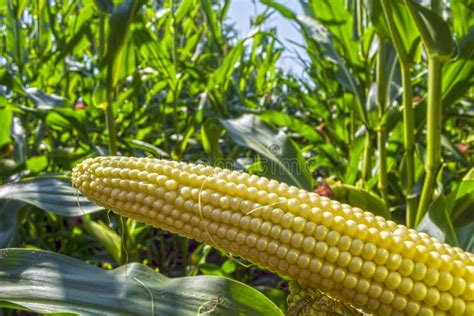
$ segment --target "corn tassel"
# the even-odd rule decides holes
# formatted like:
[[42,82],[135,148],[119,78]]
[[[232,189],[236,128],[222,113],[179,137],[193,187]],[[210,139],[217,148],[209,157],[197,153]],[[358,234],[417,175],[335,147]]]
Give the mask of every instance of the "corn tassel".
[[304,285],[346,302],[368,313],[387,315],[432,315],[437,314],[474,315],[474,255],[384,218],[295,187],[262,177],[215,167],[147,158],[99,157],[86,160],[75,167],[72,174],[73,184],[89,199],[123,216],[132,218],[185,237],[201,241],[251,261],[269,270],[289,277]]

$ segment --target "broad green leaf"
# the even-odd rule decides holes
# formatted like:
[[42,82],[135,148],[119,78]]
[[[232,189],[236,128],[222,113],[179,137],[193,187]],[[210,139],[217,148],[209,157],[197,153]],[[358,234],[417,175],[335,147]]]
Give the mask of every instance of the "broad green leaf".
[[5,85],[8,90],[15,92],[21,95],[26,95],[25,88],[18,79],[13,76],[6,68],[2,68],[4,69],[0,69],[0,83],[1,85]]
[[[288,8],[278,2],[271,0],[262,0],[263,3],[271,7],[287,18],[297,23],[303,32],[308,37],[307,42],[313,42],[322,48],[324,56],[330,61],[341,68],[339,74],[341,81],[341,83],[349,87],[349,90],[353,91],[357,97],[362,98],[362,94],[357,90],[355,85],[351,86],[355,80],[346,67],[344,62],[334,47],[334,43],[333,35],[324,24],[325,21],[329,25],[333,24],[337,26],[345,21],[339,21],[336,10],[331,10],[331,3],[327,1],[313,2],[313,6],[316,9],[310,9],[308,5],[303,5],[304,8],[307,15],[298,16]],[[319,3],[322,5],[322,15],[329,15],[336,20],[329,20],[317,21],[316,17]],[[340,1],[337,1],[337,6],[341,6]],[[348,14],[343,7],[344,13]],[[360,103],[365,105],[365,101]],[[346,51],[345,53],[349,54],[351,53]],[[338,37],[336,40],[340,40]]]
[[84,25],[88,23],[93,18],[95,13],[94,6],[92,3],[84,3],[77,15],[75,16],[73,30],[75,34],[74,33],[73,39],[80,32]]
[[212,166],[222,158],[222,153],[219,147],[219,142],[220,136],[223,130],[222,126],[216,118],[210,118],[202,125],[201,132],[202,144],[205,151],[209,156],[211,161],[210,162]]
[[459,244],[456,233],[453,226],[452,222],[446,207],[446,202],[445,198],[443,194],[439,195],[430,205],[427,212],[416,228],[418,232],[419,231],[424,232],[435,238],[439,240],[450,244],[454,246],[458,246]]
[[268,110],[258,114],[258,117],[266,122],[271,124],[283,126],[299,134],[308,140],[314,142],[323,142],[323,138],[317,131],[315,128],[305,123],[301,120],[287,114],[282,113],[274,110]]
[[472,8],[472,1],[460,0],[451,0],[450,5],[451,13],[453,17],[452,21],[453,25],[454,32],[458,40],[464,37],[467,33],[471,31],[474,26],[474,11]]
[[[7,4],[8,10],[6,16],[2,16],[2,26],[6,26],[5,31],[1,31],[4,35],[6,32],[6,40],[2,41],[2,56],[8,54],[14,61],[18,65],[24,65],[28,58],[27,41],[27,29],[22,27],[22,23],[20,17],[28,1],[20,0],[14,5],[13,1],[7,1],[8,5]],[[6,52],[3,48],[6,47]]]
[[216,88],[216,86],[223,85],[223,89],[226,89],[227,83],[230,79],[236,65],[240,59],[244,51],[244,47],[243,42],[239,42],[229,53],[225,58],[221,66],[217,69],[215,71],[210,77],[207,87],[210,90]]
[[359,44],[355,37],[354,23],[353,16],[346,8],[344,0],[313,0],[309,2],[312,10],[311,13],[311,17],[315,18],[318,22],[322,24],[327,28],[334,38],[334,42],[339,49],[340,53],[348,64],[362,66],[359,54]]
[[220,266],[214,264],[208,263],[203,263],[199,265],[198,264],[198,268],[203,274],[207,275],[220,276],[222,277],[225,276],[222,271]]
[[146,142],[134,139],[125,139],[121,141],[127,143],[127,145],[134,149],[142,150],[150,154],[155,157],[160,157],[165,158],[169,157],[169,154],[160,148],[152,145]]
[[172,158],[179,161],[184,154],[188,146],[189,142],[189,141],[193,135],[196,129],[195,116],[194,116],[188,120],[189,122],[186,132],[182,135],[178,135],[182,137],[181,138],[175,145],[172,150],[171,155]]
[[212,7],[212,1],[210,0],[201,0],[201,6],[205,14],[208,26],[211,32],[213,38],[220,53],[222,53],[222,48],[224,45],[224,41],[220,24],[219,25],[218,20],[215,12]]
[[191,8],[195,5],[195,0],[183,0],[179,5],[178,9],[176,10],[175,17],[175,23],[178,24],[179,24],[188,13]]
[[474,192],[474,168],[471,168],[471,169],[464,177],[461,182],[456,194],[456,199],[458,199],[473,192]]
[[19,201],[33,205],[43,210],[50,211],[62,216],[79,216],[99,211],[102,208],[89,201],[73,188],[70,181],[63,178],[51,177],[40,177],[27,181],[10,183],[0,186],[0,200],[13,201]]
[[49,126],[61,129],[62,131],[69,130],[75,130],[79,138],[84,142],[91,145],[95,149],[95,145],[91,144],[91,143],[86,125],[86,112],[69,108],[55,108],[48,112],[48,114],[46,118],[46,122]]
[[12,2],[9,3],[13,3],[15,4],[14,8],[16,21],[17,20],[19,20],[28,3],[28,1],[26,0],[19,0]]
[[443,72],[442,90],[443,92],[443,107],[446,109],[452,108],[457,100],[466,94],[466,92],[474,86],[474,28],[472,28],[466,36],[462,38],[459,47],[459,54],[458,58],[444,67]]
[[83,216],[82,219],[85,229],[101,243],[112,257],[117,264],[122,264],[122,238],[114,231],[101,221],[95,222],[89,219],[88,216]]
[[400,61],[395,48],[390,42],[386,42],[386,47],[387,53],[384,71],[386,78],[386,86],[387,106],[389,110],[396,101],[402,94],[403,90],[402,86],[400,68]]
[[0,180],[4,181],[6,179],[12,175],[19,172],[25,168],[25,163],[23,162],[17,163],[15,160],[11,159],[0,159]]
[[436,181],[436,187],[433,193],[434,197],[432,202],[429,204],[428,209],[419,223],[416,228],[418,231],[422,231],[442,241],[457,247],[459,244],[454,226],[448,210],[448,202],[445,196],[444,190],[443,179],[444,170],[445,166],[444,165],[438,173]]
[[17,221],[18,213],[19,209],[23,207],[24,203],[19,201],[7,200],[0,200],[0,249],[11,246],[15,233],[17,229]]
[[381,121],[378,113],[381,105],[382,99],[381,95],[384,95],[385,111],[389,111],[394,101],[400,96],[401,88],[398,63],[399,59],[394,48],[390,42],[381,38],[378,43],[379,51],[382,44],[384,47],[384,59],[382,72],[384,77],[384,86],[382,87],[383,91],[382,92],[377,82],[372,82],[367,95],[367,102],[366,107],[370,122],[371,122],[371,126],[383,126],[379,123],[387,123],[382,119]]
[[339,183],[330,186],[333,193],[336,200],[346,203],[354,207],[362,208],[362,210],[370,212],[376,215],[381,216],[387,219],[391,219],[391,215],[382,199],[370,191],[350,185]]
[[[6,105],[5,101],[3,97],[0,97],[0,117],[2,121],[0,125],[0,148],[1,148],[6,144],[11,143],[11,139],[10,134],[11,127],[13,115],[12,110],[8,107]],[[5,105],[1,105],[2,102]]]
[[297,19],[297,15],[292,11],[288,8],[281,4],[276,1],[270,0],[261,0],[262,3],[271,7],[275,9],[285,17],[292,20],[296,21]]
[[[419,35],[414,21],[411,17],[407,7],[402,1],[382,0],[370,0],[368,3],[369,15],[377,30],[377,31],[382,37],[391,38],[393,43],[395,40],[400,46],[395,45],[403,62],[412,63],[416,62],[418,49],[420,43],[419,39]],[[384,16],[383,4],[385,5],[388,16]]]
[[259,119],[255,115],[247,114],[238,118],[225,120],[221,119],[220,121],[229,134],[233,141],[240,145],[253,150],[260,154],[263,166],[263,174],[268,177],[280,181],[308,190],[312,190],[312,177],[306,166],[301,153],[294,143],[290,140],[286,134],[273,128]]
[[383,10],[381,0],[366,0],[368,15],[375,28],[377,32],[381,37],[390,38],[390,32],[388,27],[387,22],[384,18],[383,14]]
[[473,253],[474,251],[474,222],[473,222],[461,227],[456,227],[457,236],[459,241],[459,246],[466,251]]
[[[83,20],[80,26],[78,31],[74,32],[73,36],[67,39],[67,43],[62,48],[55,57],[55,61],[58,63],[65,58],[66,58],[72,54],[78,53],[78,54],[84,51],[84,47],[88,45],[86,35],[91,32],[91,27],[89,23],[86,23],[88,18],[87,15]],[[92,6],[92,4],[87,4],[85,8],[81,10],[81,13],[88,13],[89,17],[92,17],[94,13]]]
[[14,140],[15,144],[15,150],[13,154],[13,159],[18,163],[22,163],[26,161],[27,149],[27,141],[24,128],[19,118],[15,117],[14,116],[11,128],[11,136]]
[[29,158],[26,162],[26,165],[27,169],[34,173],[38,173],[46,169],[48,165],[48,159],[46,155],[41,155],[43,156],[33,156]]
[[366,124],[368,124],[367,114],[364,106],[366,103],[365,97],[355,77],[346,66],[345,62],[340,56],[334,47],[332,34],[321,24],[309,16],[300,16],[297,20],[303,30],[308,37],[313,39],[322,50],[326,58],[338,67],[338,71],[336,75],[337,80],[348,90],[352,92],[357,98],[357,100],[354,105],[355,109],[362,121]]
[[114,9],[114,4],[112,0],[94,0],[94,2],[99,9],[102,13],[112,13]]
[[[458,219],[462,220],[464,215],[468,215],[470,209],[472,212],[472,207],[474,207],[474,169],[471,169],[464,177],[458,187],[456,191],[451,193],[451,218],[453,221]],[[474,214],[470,214],[471,216]]]
[[37,16],[37,26],[36,30],[37,34],[37,48],[40,52],[40,55],[43,56],[43,53],[50,51],[53,43],[49,33],[51,33],[48,12],[46,5],[46,0],[39,0],[33,5],[34,11]]
[[474,193],[468,194],[470,195],[465,195],[461,198],[454,201],[452,199],[452,195],[448,195],[447,203],[448,211],[450,211],[450,216],[451,220],[455,226],[463,225],[468,222],[474,221],[474,212],[472,212],[474,205]]
[[359,166],[361,159],[364,147],[365,141],[365,136],[360,136],[355,138],[353,144],[352,149],[350,153],[350,157],[346,172],[344,176],[344,183],[352,185],[356,182],[359,170]]
[[121,5],[115,8],[109,21],[110,26],[110,30],[108,42],[108,51],[111,56],[118,53],[121,49],[124,43],[127,36],[128,30],[135,13],[136,6],[138,1],[132,0],[125,0]]
[[230,260],[226,260],[221,266],[222,271],[227,274],[231,274],[235,272],[238,268],[238,264],[235,260],[229,259]]
[[445,151],[445,157],[451,161],[454,161],[459,162],[463,164],[467,164],[467,162],[464,157],[458,150],[446,135],[441,135],[441,145],[442,147]]
[[28,97],[29,97],[38,109],[48,110],[53,108],[60,107],[64,107],[69,105],[69,102],[65,99],[59,96],[51,94],[47,94],[41,91],[36,88],[29,88],[25,90]]
[[434,12],[410,0],[406,0],[406,4],[424,43],[431,58],[437,58],[443,61],[446,61],[450,59],[454,51],[453,40],[449,26],[442,18]]
[[61,117],[65,122],[61,124],[61,123],[56,124],[59,126],[64,127],[68,126],[69,128],[73,127],[79,132],[86,135],[86,131],[84,125],[86,122],[86,112],[67,108],[60,108],[51,110],[46,120],[48,121],[51,120],[50,123],[54,124],[54,120],[58,122],[62,119],[57,118],[55,119],[51,118],[57,114],[58,117]]
[[106,110],[107,104],[107,89],[105,85],[101,80],[97,80],[97,81],[93,89],[91,99],[94,106],[103,110]]
[[177,86],[177,75],[173,64],[171,58],[167,54],[167,53],[159,43],[158,37],[149,29],[145,27],[144,23],[139,23],[138,25],[134,25],[132,32],[132,38],[136,46],[141,48],[142,54],[146,54],[148,55],[146,59],[153,65],[163,73],[164,79],[168,81],[172,87]]
[[387,110],[382,118],[380,122],[380,126],[382,124],[386,126],[386,130],[387,132],[391,132],[401,121],[403,117],[403,115],[402,108],[396,106],[392,106],[387,109]]
[[51,252],[19,249],[0,249],[0,305],[15,304],[40,313],[61,313],[123,315],[197,315],[212,312],[212,315],[283,315],[282,311],[260,292],[242,283],[225,278],[212,276],[201,276],[170,279],[141,264],[134,263],[109,271],[92,266],[73,258]]
[[125,53],[124,45],[126,41],[130,25],[134,17],[138,4],[138,0],[126,0],[121,4],[115,8],[109,20],[109,27],[107,55],[108,62],[107,77],[107,81],[106,85],[109,92],[117,83],[120,75],[121,75],[125,60]]

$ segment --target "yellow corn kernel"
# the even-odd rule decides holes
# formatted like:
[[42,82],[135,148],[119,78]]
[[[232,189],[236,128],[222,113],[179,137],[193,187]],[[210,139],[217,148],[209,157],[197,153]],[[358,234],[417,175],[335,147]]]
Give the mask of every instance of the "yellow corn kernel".
[[453,301],[453,303],[451,308],[449,311],[454,315],[463,315],[466,309],[466,304],[463,299],[458,298],[454,298]]
[[440,294],[440,299],[438,305],[437,303],[437,308],[443,311],[447,311],[451,309],[452,306],[454,301],[452,296],[448,293],[446,292],[444,292]]
[[412,279],[407,277],[403,277],[398,288],[398,291],[402,294],[407,295],[412,292],[414,284],[413,280]]
[[402,311],[406,309],[408,303],[408,299],[406,297],[402,296],[396,296],[393,301],[391,305],[394,309],[398,311]]
[[422,263],[418,262],[416,262],[412,273],[412,278],[417,281],[424,279],[427,270],[426,266]]
[[454,279],[452,275],[448,272],[444,272],[444,271],[439,274],[439,279],[437,285],[438,289],[441,291],[447,291],[452,287]]
[[468,302],[466,305],[466,306],[465,310],[464,315],[474,315],[474,302]]
[[437,269],[433,268],[428,268],[424,279],[423,282],[428,286],[433,286],[438,283],[438,282],[440,275],[439,271]]
[[387,287],[388,288],[393,290],[397,289],[400,285],[402,281],[402,278],[400,274],[396,272],[391,271],[387,276],[386,281],[385,279],[385,284]]
[[426,296],[424,300],[428,305],[432,306],[437,305],[440,299],[440,291],[435,288],[429,287],[431,288],[428,288]]
[[407,315],[416,315],[419,311],[421,307],[419,306],[421,305],[412,301],[409,301],[404,311]]
[[422,306],[424,307],[421,307],[417,315],[422,316],[432,316],[434,315],[434,311],[433,308],[426,306]]
[[370,261],[365,261],[362,266],[361,271],[362,276],[366,278],[372,278],[376,271],[377,266],[376,265],[374,262]]
[[91,200],[121,215],[132,218],[186,237],[202,241],[235,255],[241,256],[263,267],[290,277],[301,283],[349,302],[365,311],[383,314],[430,315],[448,313],[455,315],[474,315],[474,255],[442,243],[426,234],[396,224],[383,218],[274,180],[220,168],[148,158],[99,157],[86,160],[73,169],[72,178],[74,186]]
[[450,293],[454,296],[458,296],[465,292],[466,288],[466,281],[463,279],[459,277],[454,277],[453,280],[453,284],[450,290]]

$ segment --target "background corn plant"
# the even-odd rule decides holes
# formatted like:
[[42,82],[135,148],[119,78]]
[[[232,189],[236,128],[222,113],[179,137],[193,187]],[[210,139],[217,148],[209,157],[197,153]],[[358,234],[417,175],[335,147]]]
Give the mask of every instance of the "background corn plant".
[[[159,1],[35,1],[9,0],[1,3],[2,35],[0,126],[0,301],[0,313],[13,314],[16,308],[44,312],[182,313],[239,311],[273,315],[286,310],[287,281],[214,249],[114,216],[90,203],[72,189],[67,175],[74,164],[87,157],[111,154],[164,157],[220,165],[260,174],[335,198],[405,224],[472,252],[474,248],[473,96],[474,40],[472,3],[468,0],[432,1],[422,5],[409,1],[350,1],[318,0],[301,2],[304,14],[300,16],[277,1],[261,0],[265,10],[252,18],[252,31],[241,39],[227,18],[230,2],[205,0]],[[266,23],[273,14],[281,14],[300,30],[308,58],[295,56],[306,70],[302,76],[283,71],[276,65],[285,48],[276,31]],[[253,9],[251,1],[241,5],[246,9]],[[128,303],[116,303],[126,297]]]

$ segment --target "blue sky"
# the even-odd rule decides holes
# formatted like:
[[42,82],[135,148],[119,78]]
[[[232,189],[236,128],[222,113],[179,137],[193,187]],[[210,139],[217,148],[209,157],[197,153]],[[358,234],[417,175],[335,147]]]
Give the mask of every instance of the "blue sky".
[[[285,50],[280,58],[280,66],[284,69],[292,72],[296,74],[301,74],[302,68],[297,60],[294,52],[298,51],[300,55],[306,56],[304,50],[291,43],[289,40],[300,43],[304,43],[302,36],[296,27],[289,21],[276,12],[275,12],[265,25],[267,28],[276,27],[278,37],[285,45]],[[232,0],[231,3],[228,14],[229,21],[235,25],[240,34],[240,37],[244,37],[250,30],[250,18],[264,11],[266,6],[262,4],[257,0],[255,2],[251,0]],[[302,14],[302,10],[299,1],[291,0],[280,0],[279,2],[291,9],[299,15]]]

